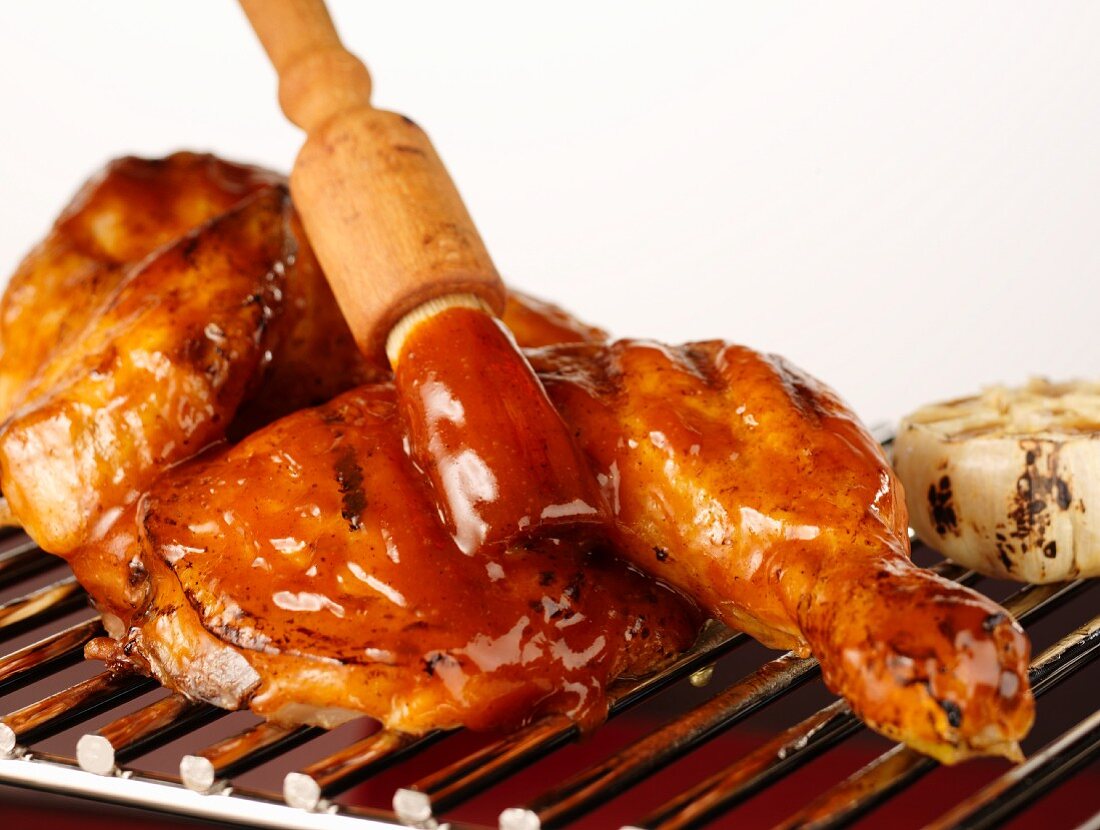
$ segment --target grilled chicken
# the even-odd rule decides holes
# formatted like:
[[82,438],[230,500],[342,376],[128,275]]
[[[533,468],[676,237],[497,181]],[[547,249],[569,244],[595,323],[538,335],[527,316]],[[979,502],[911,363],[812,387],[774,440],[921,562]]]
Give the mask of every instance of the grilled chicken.
[[[563,712],[587,725],[600,721],[606,709],[605,687],[623,673],[644,673],[690,645],[701,619],[692,605],[608,554],[595,540],[548,537],[460,552],[436,519],[429,486],[405,453],[389,386],[374,386],[288,418],[220,455],[157,480],[172,464],[382,373],[363,362],[299,228],[279,177],[188,153],[161,162],[124,158],[87,186],[17,273],[5,298],[0,402],[9,418],[0,430],[3,490],[27,531],[47,550],[65,555],[119,642],[96,642],[91,651],[116,665],[138,663],[172,687],[230,708],[244,705],[281,720],[331,725],[366,713],[408,732],[459,725],[498,726]],[[522,342],[549,343],[598,335],[550,305],[513,295],[507,309]],[[174,537],[205,528],[208,554],[200,563],[177,552],[197,541]],[[204,489],[212,475],[225,482],[214,495]],[[599,493],[586,468],[576,475]],[[262,486],[250,478],[269,464]]]
[[[166,227],[112,260],[76,233],[126,236],[148,207],[139,196],[94,199],[112,173],[67,212],[44,247],[33,254],[5,300],[0,403],[12,415],[0,430],[1,481],[19,519],[46,548],[67,556],[118,640],[98,643],[92,652],[116,663],[134,663],[194,697],[287,720],[331,724],[361,713],[414,733],[439,726],[510,724],[546,712],[565,712],[587,724],[599,719],[613,677],[654,667],[688,644],[698,619],[692,606],[660,586],[671,585],[718,618],[772,646],[818,656],[826,681],[873,727],[950,763],[973,754],[1014,754],[1033,717],[1024,634],[998,605],[909,564],[904,498],[878,447],[833,393],[779,359],[713,341],[674,348],[637,341],[615,342],[553,308],[514,295],[505,316],[578,444],[568,457],[584,497],[562,505],[532,499],[523,471],[494,468],[491,435],[462,433],[469,390],[424,386],[438,415],[437,450],[411,458],[409,437],[386,376],[357,357],[276,176],[231,166],[226,196],[196,198],[198,228],[171,242],[189,199],[169,197],[220,163],[188,156],[146,168],[138,194],[164,189],[165,212],[141,220]],[[82,291],[96,300],[55,326],[54,343],[18,344],[52,294],[74,308]],[[562,463],[531,435],[531,459]],[[342,391],[330,404],[275,417]],[[189,163],[197,172],[162,179]]]
[[3,493],[18,519],[37,542],[52,553],[67,554],[104,529],[100,521],[135,499],[163,469],[233,432],[241,434],[278,415],[317,402],[370,377],[310,250],[304,244],[285,188],[276,175],[183,152],[159,162],[128,158],[113,163],[79,193],[41,246],[31,253],[14,275],[0,307],[0,416],[8,418],[0,433]]
[[[414,733],[460,725],[476,728],[518,724],[544,713],[565,713],[586,725],[601,721],[606,712],[606,688],[618,675],[648,672],[691,644],[699,622],[698,614],[679,597],[590,542],[551,534],[463,551],[440,518],[431,484],[407,453],[391,384],[374,384],[344,394],[327,405],[288,416],[231,448],[167,473],[138,504],[141,557],[133,572],[150,594],[115,653],[143,662],[165,685],[225,707],[248,705],[257,713],[277,719],[331,725],[367,713],[395,729]],[[500,501],[523,494],[519,485],[501,490]]]
[[878,445],[833,392],[781,359],[712,340],[673,348],[650,342],[621,341],[608,345],[561,346],[528,353],[552,399],[588,455],[616,513],[611,539],[618,554],[693,598],[717,618],[771,646],[817,656],[828,687],[846,698],[868,726],[949,763],[977,754],[1019,755],[1017,742],[1031,727],[1035,705],[1026,679],[1030,645],[1021,629],[999,606],[983,596],[910,564],[905,498]]

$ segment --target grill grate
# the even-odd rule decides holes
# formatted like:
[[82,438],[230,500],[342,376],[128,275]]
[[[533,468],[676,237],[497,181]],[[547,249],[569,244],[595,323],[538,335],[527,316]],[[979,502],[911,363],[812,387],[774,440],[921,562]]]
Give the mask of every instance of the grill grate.
[[[48,695],[0,718],[0,782],[180,814],[264,827],[381,828],[400,823],[431,828],[446,820],[454,828],[470,827],[448,820],[448,812],[578,738],[576,727],[563,717],[551,718],[521,729],[426,775],[408,776],[406,785],[394,788],[393,813],[334,804],[331,799],[385,770],[402,771],[401,762],[430,749],[450,735],[441,731],[415,739],[380,730],[299,769],[286,760],[282,794],[244,791],[234,781],[263,763],[279,764],[289,751],[326,734],[318,728],[259,723],[211,745],[188,747],[176,777],[143,771],[132,762],[216,719],[245,717],[169,694],[129,712],[126,705],[156,687],[149,679],[103,673]],[[657,730],[548,788],[525,805],[501,805],[500,826],[508,830],[558,827],[588,813],[819,674],[816,661],[787,654],[770,661]],[[836,701],[779,734],[635,821],[630,827],[658,830],[698,827],[745,802],[864,728],[843,701]],[[57,671],[81,661],[83,644],[103,632],[97,619],[86,619],[51,632],[60,618],[86,605],[84,592],[68,577],[0,603],[0,643],[42,628],[41,639],[0,657],[0,697],[35,683],[49,683]],[[935,829],[991,827],[1053,789],[1100,754],[1100,710],[927,826]],[[935,761],[898,745],[801,807],[778,827],[834,828],[850,825],[936,768]],[[710,622],[691,651],[660,672],[639,681],[619,682],[611,692],[611,716],[620,714],[680,682],[705,682],[715,664],[747,641],[746,637]],[[1043,713],[1042,696],[1100,655],[1099,615],[1034,657],[1030,676]],[[0,539],[0,589],[15,591],[57,564],[19,532]],[[1028,627],[1093,586],[1079,581],[1066,584],[1022,587],[1002,603]],[[79,737],[70,758],[43,753],[34,745],[107,711],[117,715],[112,721]],[[935,570],[962,583],[977,582],[977,575],[943,562]],[[1100,828],[1100,813],[1084,827]]]

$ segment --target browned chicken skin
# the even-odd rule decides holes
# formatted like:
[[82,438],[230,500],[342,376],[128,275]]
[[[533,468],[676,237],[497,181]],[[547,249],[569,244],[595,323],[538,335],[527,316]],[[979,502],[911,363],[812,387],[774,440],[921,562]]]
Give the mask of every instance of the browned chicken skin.
[[606,710],[605,687],[619,674],[648,672],[691,644],[700,617],[674,594],[588,542],[548,535],[525,543],[495,543],[464,552],[438,515],[433,488],[404,449],[392,385],[378,384],[346,393],[327,405],[288,416],[229,449],[165,475],[142,500],[138,514],[152,601],[133,621],[127,641],[167,685],[224,705],[249,704],[256,712],[281,719],[329,723],[364,712],[397,729],[414,732],[463,724],[476,728],[516,724],[546,712],[563,712],[585,723],[601,721]]
[[[495,454],[492,428],[470,435],[463,423],[507,423],[469,388],[432,389],[431,361],[460,359],[442,352],[426,362],[420,387],[431,391],[434,433],[417,437],[414,463],[391,385],[358,358],[276,179],[235,167],[225,200],[235,207],[193,234],[136,265],[110,265],[114,288],[88,290],[103,303],[52,349],[31,347],[20,367],[15,336],[29,332],[35,285],[54,286],[68,304],[89,268],[55,252],[75,245],[61,223],[5,299],[0,404],[17,413],[0,429],[2,484],[20,520],[46,548],[67,554],[130,656],[175,689],[228,706],[249,705],[269,717],[331,723],[365,712],[403,730],[513,723],[544,712],[566,712],[590,723],[601,716],[605,685],[620,672],[650,669],[687,644],[697,621],[692,608],[608,555],[610,551],[691,597],[710,613],[769,645],[817,655],[827,682],[873,727],[950,763],[973,754],[1014,754],[1033,717],[1026,637],[998,605],[909,564],[904,499],[877,445],[831,392],[779,359],[713,341],[674,348],[637,341],[604,342],[603,334],[538,301],[511,297],[505,320],[532,361],[580,450],[551,450],[529,435],[531,464],[566,464],[571,500],[558,504]],[[319,408],[293,413],[230,448],[216,448],[162,476],[165,467],[226,436],[241,436],[275,416],[373,379]],[[127,227],[130,207],[125,199],[111,203],[112,221],[84,219],[79,204],[65,214],[74,227]],[[149,174],[167,192],[190,185]],[[97,653],[118,661],[122,651],[101,643]]]
[[[646,673],[690,645],[701,618],[693,606],[610,555],[591,539],[542,536],[507,545],[507,527],[463,552],[436,519],[435,492],[407,454],[388,383],[346,395],[323,409],[302,411],[240,443],[162,476],[173,463],[382,373],[364,364],[307,246],[278,176],[181,153],[163,162],[123,159],[88,186],[48,240],[21,268],[20,291],[6,298],[8,387],[22,402],[0,430],[0,465],[4,488],[26,530],[49,550],[65,555],[124,648],[101,640],[90,651],[116,664],[137,663],[183,693],[229,707],[244,706],[283,720],[327,724],[367,714],[403,730],[515,724],[544,713],[565,713],[588,725],[603,718],[606,686],[622,673]],[[508,303],[521,335],[543,344],[594,333],[551,306],[514,297]],[[20,352],[18,342],[44,308],[75,308],[58,348]],[[577,451],[570,474],[589,499],[599,502],[599,489]],[[87,252],[70,272],[59,253],[77,245]],[[102,250],[121,237],[137,240],[111,259]],[[187,215],[199,225],[185,234]]]
[[183,152],[160,162],[126,158],[114,163],[82,190],[48,237],[21,265],[0,305],[0,414],[8,418],[1,432],[3,493],[26,529],[48,551],[67,554],[95,535],[102,514],[132,502],[166,466],[189,457],[233,431],[239,434],[279,415],[323,400],[373,376],[364,366],[309,248],[303,245],[286,189],[274,174]]
[[816,655],[829,688],[847,698],[869,726],[950,763],[974,754],[1019,754],[1015,743],[1030,729],[1034,708],[1026,677],[1030,645],[1020,628],[992,600],[910,564],[905,500],[877,443],[831,391],[781,359],[712,340],[676,348],[645,341],[619,341],[609,345],[562,346],[528,353],[551,397],[588,454],[616,513],[612,543],[619,554],[690,596],[726,624],[746,631],[767,645]]

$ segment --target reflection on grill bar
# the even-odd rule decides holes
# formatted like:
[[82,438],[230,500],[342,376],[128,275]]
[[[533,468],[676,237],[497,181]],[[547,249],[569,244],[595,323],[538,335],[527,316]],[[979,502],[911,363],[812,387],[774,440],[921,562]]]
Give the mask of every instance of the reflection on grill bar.
[[0,588],[4,588],[28,577],[60,564],[60,560],[43,552],[27,537],[22,535],[0,539]]
[[554,827],[601,804],[621,791],[710,739],[756,710],[808,680],[818,671],[816,660],[789,653],[770,662],[680,718],[597,765],[584,770],[538,798],[526,808],[510,808],[500,815],[503,830],[523,830]]
[[0,641],[9,639],[37,626],[53,620],[87,604],[86,594],[73,577],[68,577],[1,604],[0,607]]
[[[811,825],[816,828],[834,828],[845,827],[935,768],[937,762],[899,744],[816,799],[780,826],[785,829]],[[1087,628],[1075,631],[1046,650],[1033,661],[1029,674],[1035,694],[1039,697],[1083,665],[1100,654],[1100,637]],[[1055,587],[1060,589],[1058,593],[1043,598],[1043,606],[1058,596],[1068,595],[1080,587],[1081,582],[1058,586],[1028,586],[1016,596],[1036,587]]]
[[[952,828],[965,828],[969,830],[984,830],[995,826],[1007,818],[1015,811],[1031,803],[1065,778],[1100,755],[1100,709],[1020,765],[1010,770],[978,793],[970,797],[930,825],[925,830],[948,830]],[[1087,626],[1071,636],[1100,643],[1100,615]]]
[[21,741],[28,743],[45,738],[97,713],[133,699],[157,685],[152,679],[138,676],[105,672],[34,703],[4,717],[0,722],[0,756],[15,754]]
[[89,640],[104,633],[100,619],[96,617],[74,625],[27,646],[0,659],[0,693],[5,693],[29,683],[61,667],[75,663],[82,658],[84,647]]
[[[401,819],[411,824],[427,823],[436,814],[464,801],[505,777],[514,773],[577,737],[580,732],[568,718],[560,717],[537,722],[446,767],[406,788],[399,789],[394,796],[394,810]],[[610,692],[610,716],[615,715],[646,699],[674,682],[703,669],[747,640],[747,636],[733,631],[712,620],[707,624],[692,648],[664,669],[642,680],[617,684]]]
[[227,714],[225,710],[203,703],[193,702],[178,694],[171,694],[147,706],[112,722],[95,733],[82,736],[76,745],[77,759],[82,769],[102,775],[115,771],[117,765],[167,743],[186,732]]
[[303,726],[292,726],[266,721],[221,741],[193,755],[185,755],[180,763],[180,775],[185,786],[198,792],[213,792],[221,789],[229,778],[243,773],[326,732],[322,728]]
[[[527,727],[421,777],[409,776],[393,797],[395,814],[332,804],[330,799],[447,737],[448,732],[413,738],[382,730],[285,776],[283,796],[239,790],[235,778],[325,733],[318,728],[258,723],[201,750],[185,746],[179,779],[142,772],[132,761],[153,749],[178,739],[215,717],[244,718],[171,694],[127,713],[124,709],[107,725],[74,741],[77,759],[42,754],[33,745],[156,688],[149,678],[104,673],[0,717],[0,781],[134,804],[184,815],[270,827],[383,828],[399,820],[432,828],[443,814],[491,786],[531,766],[577,737],[577,729],[565,718],[550,718]],[[769,662],[699,706],[624,749],[578,773],[522,808],[505,811],[500,824],[525,830],[560,825],[595,808],[817,674],[816,662],[789,654]],[[786,730],[631,825],[652,830],[697,827],[722,815],[864,727],[841,700]],[[1029,760],[948,811],[930,829],[992,827],[1054,787],[1100,753],[1100,713],[1069,729]],[[936,767],[934,762],[899,745],[789,817],[781,827],[845,827]],[[89,618],[0,657],[0,694],[21,688],[79,660],[86,641],[103,633],[99,621]],[[621,681],[611,692],[611,715],[618,714],[723,658],[747,638],[711,623],[691,650],[660,672],[639,681]],[[83,592],[70,577],[0,604],[0,642],[51,622],[87,603]],[[1100,655],[1099,616],[1034,658],[1029,676],[1039,697]],[[0,589],[59,564],[20,534],[0,535]],[[1063,585],[1022,587],[1004,605],[1029,625],[1089,586],[1080,582]],[[975,575],[945,562],[935,569],[953,579],[973,583]],[[1100,830],[1100,816],[1077,829]]]
[[[827,749],[863,727],[844,701],[836,701],[701,783],[658,808],[635,826],[649,830],[668,830],[695,826],[741,803],[748,798],[819,755]],[[1022,622],[1033,622],[1058,599],[1065,599],[1082,588],[1081,581],[1065,585],[1025,586],[1006,601],[1005,606]],[[1048,663],[1043,659],[1048,653],[1034,661],[1031,673],[1033,681]],[[1073,657],[1070,649],[1062,659],[1066,663]]]
[[284,781],[284,798],[290,806],[305,809],[317,809],[323,806],[324,799],[336,793],[344,791],[368,778],[373,774],[405,757],[423,750],[448,734],[440,730],[418,737],[381,730],[299,771],[288,774]]

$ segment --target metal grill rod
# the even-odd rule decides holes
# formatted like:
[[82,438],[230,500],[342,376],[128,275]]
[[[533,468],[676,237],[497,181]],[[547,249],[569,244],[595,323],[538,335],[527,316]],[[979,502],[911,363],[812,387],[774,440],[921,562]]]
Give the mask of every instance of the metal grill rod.
[[192,701],[179,694],[170,694],[157,701],[110,723],[93,734],[84,734],[77,743],[76,755],[79,766],[84,770],[106,776],[119,770],[117,766],[165,744],[187,732],[228,714],[227,710],[204,703]]
[[[560,715],[537,722],[479,750],[395,793],[393,799],[394,810],[402,821],[410,825],[430,826],[439,812],[457,805],[578,737],[580,731],[572,720]],[[706,624],[692,647],[667,667],[638,681],[620,681],[609,690],[609,717],[613,717],[659,692],[678,680],[695,674],[748,640],[747,636],[711,620]]]
[[185,786],[197,792],[215,792],[226,788],[229,779],[245,772],[326,732],[320,727],[282,725],[272,721],[265,721],[221,741],[193,755],[185,755],[180,761],[180,776]]
[[[661,767],[700,745],[776,698],[791,691],[818,672],[817,660],[788,654],[766,664],[705,703],[613,756],[577,774],[524,807],[509,808],[500,814],[500,827],[504,830],[529,830],[557,826],[591,809],[655,772]],[[950,563],[941,563],[931,570],[957,581],[969,581],[976,578],[975,574]]]
[[287,805],[306,810],[323,810],[328,808],[327,798],[367,779],[374,773],[430,746],[450,733],[443,731],[435,731],[419,737],[385,730],[381,730],[297,772],[290,773],[284,778],[283,793]]
[[[210,796],[191,791],[168,779],[137,773],[126,776],[98,776],[58,759],[23,758],[0,760],[0,780],[24,787],[151,809],[162,812],[254,827],[281,828],[285,830],[394,830],[394,819],[386,813],[363,809],[344,809],[322,813],[309,813],[291,808],[261,794],[235,790],[232,796]],[[466,825],[452,824],[452,830],[476,830]]]
[[[938,762],[902,745],[897,745],[820,796],[781,824],[775,829],[808,828],[822,829],[845,827],[935,768]],[[1060,640],[1033,660],[1028,677],[1037,698],[1095,658],[1100,655],[1100,617]],[[1061,587],[1067,593],[1080,582]],[[1039,588],[1049,586],[1028,586]]]
[[1010,770],[985,788],[927,826],[924,830],[987,830],[998,825],[1014,813],[1034,801],[1051,788],[1100,755],[1100,709],[1020,765]]
[[86,605],[87,596],[74,577],[70,576],[0,605],[0,641],[7,640],[28,630]]
[[28,536],[16,536],[0,541],[0,588],[5,588],[20,580],[62,564],[62,560],[44,553]]
[[76,624],[0,658],[0,694],[19,688],[64,666],[75,664],[81,660],[84,647],[89,640],[104,633],[100,618],[96,617]]
[[797,687],[817,673],[817,661],[789,653],[766,664],[678,719],[605,760],[573,776],[524,807],[510,808],[500,814],[501,830],[532,830],[556,827],[592,808],[725,730],[773,700]]
[[863,725],[852,713],[846,701],[839,700],[799,723],[789,728],[721,771],[658,807],[641,820],[622,830],[682,830],[700,825],[711,818],[731,809],[805,764],[845,738],[861,729]]
[[[837,701],[770,740],[753,752],[655,809],[634,826],[651,830],[669,830],[696,826],[703,821],[730,809],[805,764],[835,744],[864,728],[845,701]],[[1003,605],[1017,620],[1032,622],[1056,600],[1064,599],[1083,587],[1083,582],[1068,585],[1026,586],[1008,599]]]
[[135,675],[121,675],[105,672],[29,705],[0,719],[0,758],[18,755],[20,743],[29,743],[49,737],[87,718],[139,696],[157,685],[154,679]]

